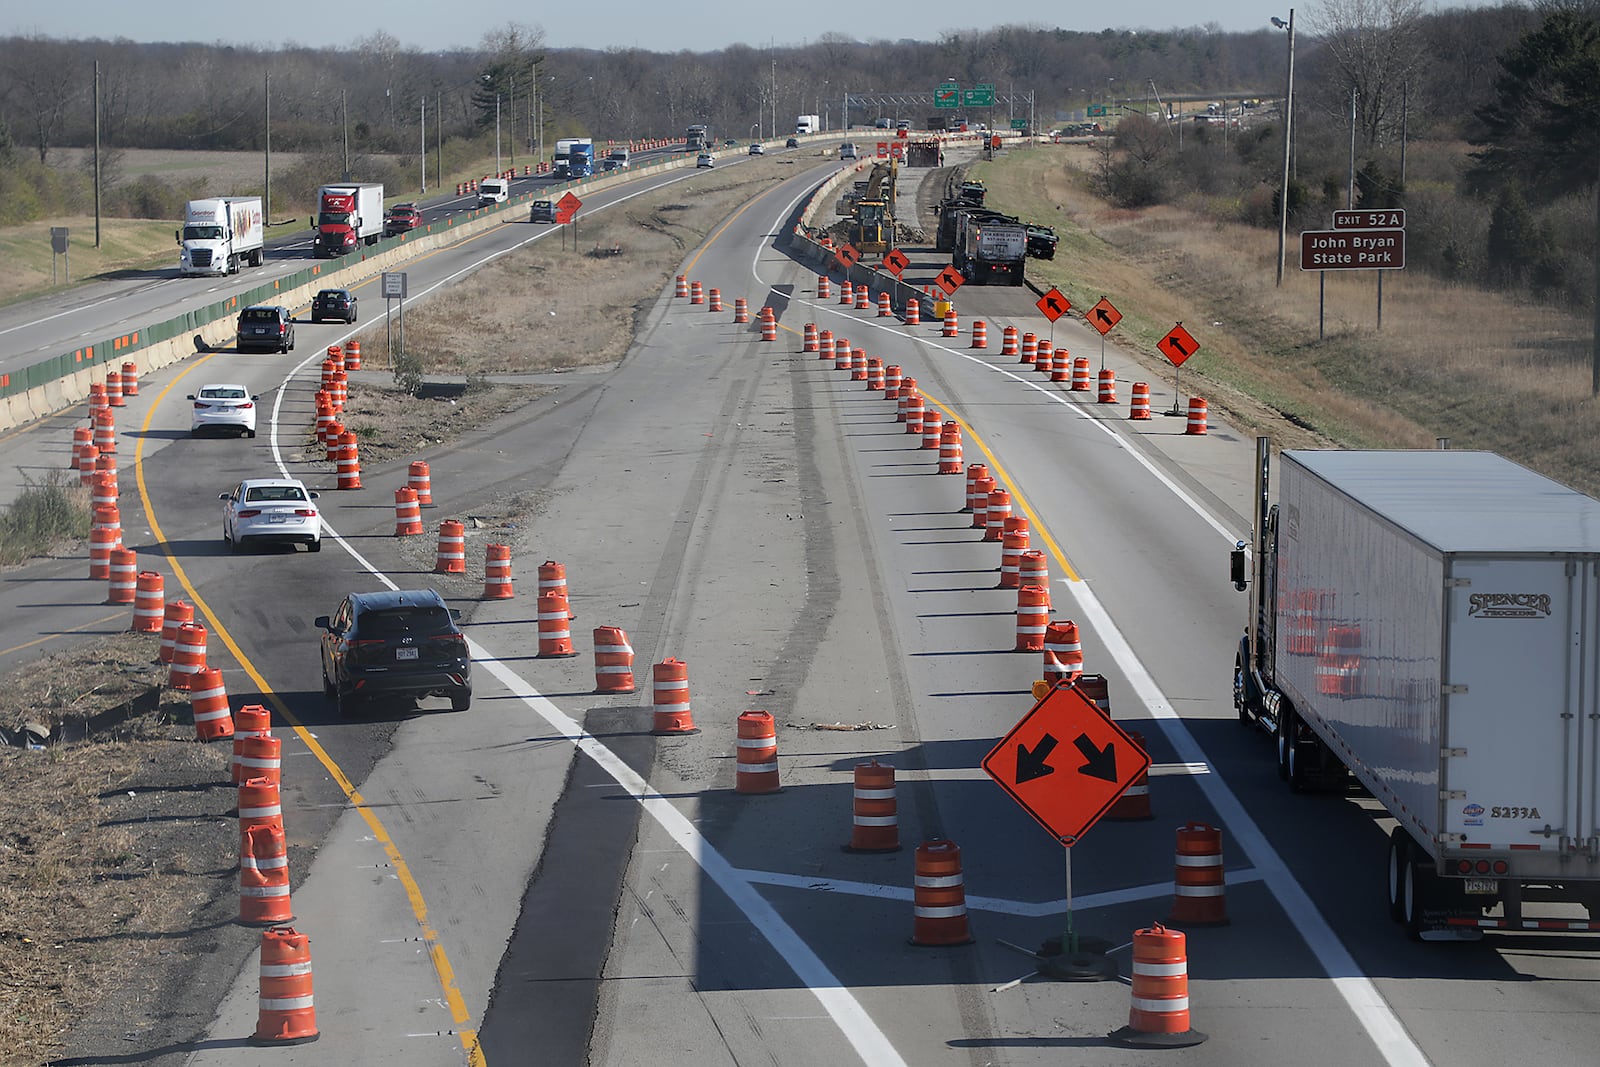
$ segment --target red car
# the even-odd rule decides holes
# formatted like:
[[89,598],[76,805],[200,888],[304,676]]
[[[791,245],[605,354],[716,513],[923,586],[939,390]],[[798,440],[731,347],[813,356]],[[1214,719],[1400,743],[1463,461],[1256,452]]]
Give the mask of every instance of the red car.
[[415,229],[422,223],[422,214],[413,204],[400,204],[395,206],[386,214],[384,230],[385,236],[392,236]]

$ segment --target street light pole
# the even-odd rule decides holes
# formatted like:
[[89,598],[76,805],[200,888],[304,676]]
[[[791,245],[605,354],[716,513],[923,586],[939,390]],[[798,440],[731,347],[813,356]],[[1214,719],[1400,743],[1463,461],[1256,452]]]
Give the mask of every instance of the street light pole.
[[497,90],[496,97],[496,109],[495,113],[496,119],[496,174],[500,173],[502,169],[501,160],[501,120],[500,111],[501,95]]
[[1294,63],[1294,9],[1290,9],[1288,22],[1272,17],[1272,25],[1287,31],[1288,56],[1287,65],[1286,91],[1284,107],[1284,146],[1282,180],[1280,191],[1280,228],[1278,238],[1278,258],[1276,286],[1281,288],[1285,269],[1286,244],[1292,128],[1293,85]]

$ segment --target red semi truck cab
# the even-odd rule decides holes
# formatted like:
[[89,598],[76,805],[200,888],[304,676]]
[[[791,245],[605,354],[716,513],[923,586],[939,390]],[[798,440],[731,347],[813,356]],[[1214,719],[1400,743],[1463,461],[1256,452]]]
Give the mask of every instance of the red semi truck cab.
[[316,232],[313,244],[315,254],[319,259],[344,255],[354,251],[362,244],[374,244],[383,234],[383,190],[380,184],[357,183],[322,187],[319,192]]

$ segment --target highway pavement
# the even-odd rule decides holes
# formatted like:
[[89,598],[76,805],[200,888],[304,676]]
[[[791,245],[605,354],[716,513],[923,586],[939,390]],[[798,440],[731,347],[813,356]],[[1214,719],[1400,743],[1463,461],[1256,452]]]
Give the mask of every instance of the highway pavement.
[[[828,168],[814,168],[759,195],[684,260],[685,275],[777,311],[778,341],[664,291],[617,368],[569,376],[526,410],[430,453],[437,502],[424,519],[492,513],[512,493],[537,501],[524,529],[469,531],[469,559],[493,536],[512,540],[518,597],[480,603],[472,580],[431,575],[431,544],[393,539],[390,505],[406,464],[364,472],[365,491],[322,497],[337,539],[319,555],[227,557],[209,509],[220,483],[269,462],[327,487],[331,471],[297,447],[309,412],[311,361],[273,393],[274,431],[255,442],[187,442],[179,395],[203,362],[157,375],[139,431],[147,523],[135,543],[164,544],[228,639],[230,694],[271,700],[285,745],[286,821],[292,840],[322,845],[295,887],[296,926],[311,936],[320,1040],[303,1048],[251,1048],[258,1007],[248,931],[222,937],[216,1014],[198,1045],[151,1055],[154,1064],[389,1063],[1145,1064],[1164,1056],[1202,1064],[1498,1063],[1537,1047],[1547,1063],[1588,1062],[1600,1028],[1587,1003],[1595,950],[1583,939],[1495,938],[1476,945],[1414,945],[1386,918],[1382,811],[1359,797],[1291,796],[1276,776],[1268,739],[1239,727],[1231,702],[1231,665],[1245,605],[1227,580],[1226,550],[1246,532],[1253,442],[1218,419],[1198,437],[1177,417],[1127,420],[1127,383],[1149,380],[1156,412],[1173,408],[1171,377],[1109,344],[1120,403],[1102,406],[1000,353],[1002,325],[1048,332],[1026,289],[962,289],[960,337],[839,306],[775,241]],[[1113,718],[1147,739],[1153,820],[1098,823],[1070,849],[1073,929],[1103,940],[1124,977],[1133,933],[1171,914],[1175,827],[1201,822],[1222,829],[1229,925],[1186,928],[1192,1023],[1210,1039],[1182,1053],[1124,1047],[1107,1036],[1128,1022],[1128,982],[1060,982],[1036,975],[1034,951],[1066,926],[1067,853],[977,768],[981,758],[1030,707],[1041,655],[1015,652],[1015,593],[999,588],[999,552],[962,513],[965,486],[895,420],[893,405],[800,345],[808,321],[905,370],[965,435],[966,458],[995,470],[1047,556],[1055,617],[1080,624],[1088,671],[1106,676]],[[320,696],[312,618],[348,588],[433,584],[468,612],[476,695],[471,712],[393,713],[340,723]],[[972,944],[912,946],[914,847],[935,837],[960,846]],[[874,758],[896,767],[901,852],[849,854],[853,767]],[[758,797],[737,792],[735,722],[745,709],[767,709],[776,721],[782,791]],[[540,658],[531,592],[542,560],[565,563],[577,657]],[[32,598],[57,629],[92,625],[93,597],[65,595],[78,560],[34,567],[0,610]],[[696,734],[651,736],[650,665],[670,656],[687,662]],[[635,648],[635,695],[596,696],[589,630],[620,625]],[[415,268],[441,281],[517,235],[499,232]],[[1056,324],[1055,342],[1099,359],[1099,338],[1078,322]],[[229,357],[266,389],[283,360]],[[41,465],[65,454],[59,427],[31,438]],[[932,277],[939,258],[913,249],[912,277]],[[971,349],[972,317],[990,322],[989,348]]]

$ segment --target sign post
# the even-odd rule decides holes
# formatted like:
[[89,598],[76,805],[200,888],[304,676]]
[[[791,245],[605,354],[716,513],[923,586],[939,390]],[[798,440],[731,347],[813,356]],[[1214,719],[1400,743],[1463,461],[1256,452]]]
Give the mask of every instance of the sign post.
[[1057,287],[1053,287],[1037,301],[1036,305],[1039,309],[1051,323],[1049,342],[1052,354],[1054,350],[1053,337],[1053,331],[1056,321],[1067,313],[1072,306],[1070,301]]
[[56,284],[56,255],[64,256],[65,272],[65,281],[70,285],[70,262],[69,227],[51,227],[52,253],[52,284]]
[[[1332,230],[1303,231],[1301,235],[1301,270],[1378,270],[1377,326],[1381,331],[1383,271],[1405,269],[1405,211],[1400,209],[1335,210]],[[1319,284],[1319,339],[1325,337],[1325,272]]]
[[1157,347],[1175,367],[1175,391],[1173,408],[1165,414],[1176,416],[1186,414],[1181,407],[1181,364],[1198,351],[1199,345],[1179,321],[1174,327],[1162,340],[1157,343]]
[[1091,324],[1101,336],[1101,356],[1100,369],[1104,370],[1106,335],[1120,322],[1122,315],[1103,294],[1099,302],[1091,309],[1088,318]]
[[386,348],[389,354],[388,362],[391,370],[395,365],[395,353],[404,354],[403,312],[405,298],[407,294],[407,272],[384,272],[381,276],[381,289],[386,302],[398,299],[399,303],[398,316],[398,348],[394,347],[389,333],[388,324],[390,316],[386,313]]
[[1057,685],[1049,689],[981,762],[982,769],[1063,846],[1065,853],[1066,900],[1065,926],[1059,953],[1048,958],[1046,967],[1054,976],[1076,980],[1114,979],[1117,968],[1104,954],[1110,943],[1091,945],[1077,934],[1072,908],[1071,849],[1149,766],[1149,756],[1076,686]]

